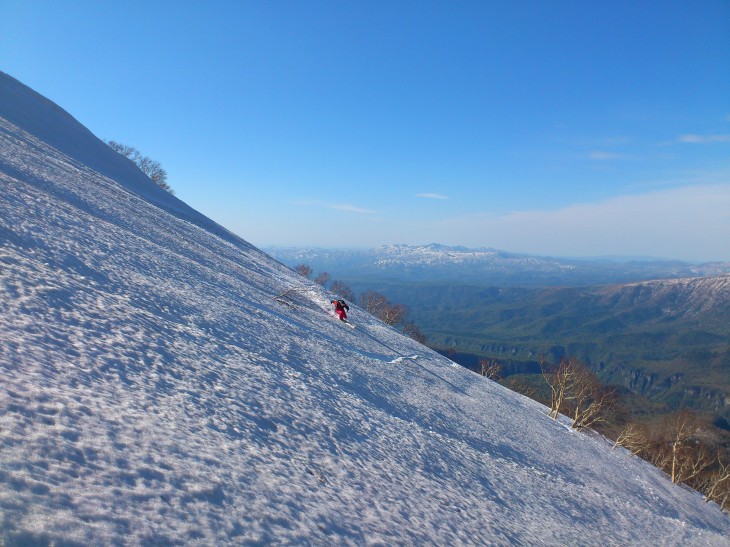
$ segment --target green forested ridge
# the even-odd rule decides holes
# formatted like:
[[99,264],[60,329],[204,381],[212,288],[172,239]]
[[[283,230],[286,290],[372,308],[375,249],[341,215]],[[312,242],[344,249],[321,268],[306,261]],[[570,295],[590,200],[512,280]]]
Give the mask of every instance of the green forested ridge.
[[683,406],[711,412],[730,419],[730,301],[725,283],[719,296],[709,280],[703,288],[702,279],[670,282],[575,288],[526,288],[459,286],[448,283],[407,284],[394,281],[380,283],[374,287],[393,300],[407,305],[411,317],[427,335],[432,346],[499,359],[512,365],[513,371],[524,371],[542,355],[554,362],[565,356],[573,356],[589,364],[605,382],[621,385],[671,409]]

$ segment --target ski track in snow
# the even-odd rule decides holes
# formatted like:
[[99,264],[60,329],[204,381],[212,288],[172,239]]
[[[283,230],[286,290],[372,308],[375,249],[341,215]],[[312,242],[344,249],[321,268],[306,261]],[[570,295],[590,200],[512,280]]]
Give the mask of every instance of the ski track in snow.
[[0,543],[15,544],[299,544],[728,545],[729,519],[695,493],[671,484],[658,470],[593,435],[574,433],[564,421],[549,420],[544,407],[465,370],[352,307],[356,329],[346,329],[329,313],[329,294],[242,241],[219,234],[199,221],[154,205],[121,184],[83,166],[0,117],[0,373]]

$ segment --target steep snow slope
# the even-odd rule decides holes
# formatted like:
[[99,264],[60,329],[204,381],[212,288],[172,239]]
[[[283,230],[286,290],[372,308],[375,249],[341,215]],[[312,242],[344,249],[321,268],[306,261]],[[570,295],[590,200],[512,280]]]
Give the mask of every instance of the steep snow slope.
[[37,103],[39,96],[5,78],[16,98],[0,100],[0,543],[14,544],[337,544],[516,544],[727,545],[730,519],[695,493],[671,484],[659,471],[590,435],[578,434],[546,416],[544,407],[465,370],[354,308],[355,330],[335,320],[325,291],[141,181],[116,180],[79,160],[50,145],[36,128],[53,124],[57,144],[79,128],[70,116]]
[[[65,156],[65,160],[75,166],[85,166],[104,176],[114,180],[126,189],[178,216],[204,227],[216,230],[223,238],[233,236],[190,207],[150,181],[132,161],[114,152],[103,142],[61,108],[0,70],[0,113],[7,122],[23,129]],[[10,157],[5,163],[3,169],[10,177],[16,175],[20,158]]]

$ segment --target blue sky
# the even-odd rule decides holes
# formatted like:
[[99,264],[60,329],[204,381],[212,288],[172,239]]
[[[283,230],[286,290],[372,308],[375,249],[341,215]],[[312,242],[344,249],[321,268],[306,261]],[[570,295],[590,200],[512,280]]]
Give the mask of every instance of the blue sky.
[[178,197],[256,245],[374,246],[387,243],[445,243],[557,256],[628,255],[730,261],[730,3],[725,0],[677,1],[218,1],[134,2],[0,0],[0,68],[62,106],[100,137],[129,144],[161,162]]

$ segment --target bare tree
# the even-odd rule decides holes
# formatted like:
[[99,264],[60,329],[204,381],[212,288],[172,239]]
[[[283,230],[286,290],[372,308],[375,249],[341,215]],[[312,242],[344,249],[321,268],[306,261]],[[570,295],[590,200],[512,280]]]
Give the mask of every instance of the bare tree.
[[174,193],[172,189],[167,182],[167,173],[160,163],[146,156],[143,156],[136,148],[111,140],[106,142],[108,146],[120,154],[134,162],[144,174],[159,186],[170,193]]
[[550,410],[548,415],[556,420],[568,396],[568,391],[572,381],[576,365],[576,361],[572,358],[568,359],[563,358],[558,366],[552,371],[541,356],[540,364],[543,376],[551,391],[551,397]]
[[322,272],[315,277],[314,281],[318,284],[322,286],[326,286],[330,279],[330,274],[326,272]]
[[572,427],[579,430],[589,428],[606,421],[606,413],[612,409],[616,402],[615,390],[602,385],[596,376],[585,366],[572,357],[567,359],[563,358],[558,366],[553,368],[546,365],[543,357],[541,357],[540,364],[544,378],[551,390],[551,399],[549,416],[556,419],[563,410],[571,415],[573,420]]
[[707,501],[715,501],[724,509],[730,509],[730,463],[723,462],[718,452],[717,463],[717,470],[709,476],[706,482],[705,494]]
[[415,340],[420,343],[425,345],[427,341],[426,335],[422,333],[415,323],[413,321],[409,321],[403,325],[403,332],[411,338]]
[[351,288],[345,283],[341,281],[336,280],[331,283],[330,290],[340,297],[348,301],[353,302],[355,301],[355,295]]
[[653,464],[662,469],[670,475],[671,481],[675,483],[691,481],[703,472],[712,462],[707,450],[698,439],[703,433],[704,425],[689,410],[682,410],[677,413],[667,417],[657,435],[651,459]]
[[568,396],[569,404],[572,408],[573,428],[580,430],[589,428],[606,421],[606,413],[616,403],[615,390],[601,384],[597,377],[583,364],[574,362],[573,369],[570,379],[568,390]]
[[493,380],[496,381],[502,378],[502,370],[503,368],[501,364],[495,360],[491,360],[484,358],[480,359],[481,371],[481,375]]
[[387,302],[387,300],[385,296],[372,290],[368,290],[360,295],[360,305],[369,313],[377,317],[378,317]]
[[108,146],[120,154],[128,158],[129,159],[133,159],[134,154],[139,154],[139,152],[133,147],[116,142],[116,141],[111,140],[107,142]]
[[309,278],[313,271],[311,267],[309,265],[303,264],[298,264],[294,269],[294,271],[306,278]]
[[389,325],[396,325],[404,320],[407,310],[405,306],[401,304],[391,304],[384,295],[372,290],[368,290],[360,296],[360,303],[363,308],[370,313],[384,322]]
[[141,170],[154,182],[167,191],[171,191],[170,187],[167,183],[167,173],[160,163],[148,157],[142,157],[138,164]]
[[632,422],[618,435],[613,447],[621,446],[627,449],[631,455],[641,455],[646,453],[649,449],[651,445],[651,440],[649,431],[644,425]]
[[403,304],[392,304],[388,303],[383,309],[380,318],[384,322],[389,325],[396,325],[402,322],[406,315],[407,309]]

